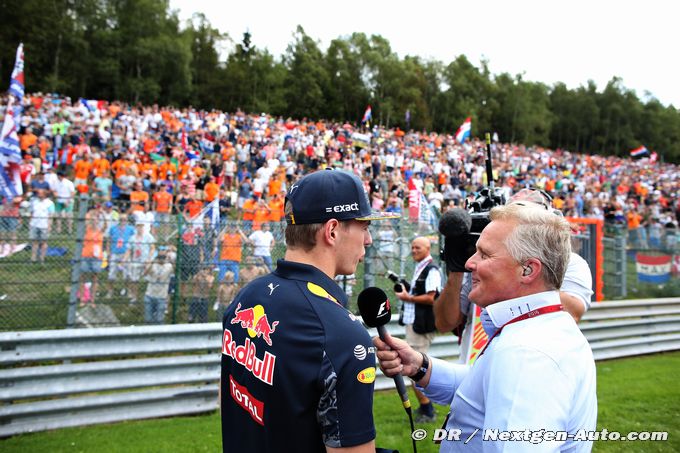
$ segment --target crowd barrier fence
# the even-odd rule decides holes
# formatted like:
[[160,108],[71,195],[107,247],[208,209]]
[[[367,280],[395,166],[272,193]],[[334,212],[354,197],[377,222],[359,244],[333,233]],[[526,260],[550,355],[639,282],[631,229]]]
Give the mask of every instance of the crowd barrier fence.
[[[0,437],[60,428],[122,421],[210,412],[217,408],[222,330],[220,323],[151,326],[109,327],[96,328],[9,332],[0,333]],[[668,351],[680,350],[680,298],[597,302],[584,317],[579,326],[590,343],[596,360],[602,360]],[[451,361],[457,361],[459,350],[456,337],[450,334],[436,336],[430,351],[431,356]],[[375,385],[376,390],[392,389],[395,383],[379,372]],[[403,337],[405,328],[392,321],[387,330],[393,335]],[[376,335],[375,329],[369,329],[371,335]]]

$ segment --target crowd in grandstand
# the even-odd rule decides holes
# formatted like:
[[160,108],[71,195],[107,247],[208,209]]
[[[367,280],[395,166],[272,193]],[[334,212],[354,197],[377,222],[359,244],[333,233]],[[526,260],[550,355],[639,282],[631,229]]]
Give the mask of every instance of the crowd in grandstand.
[[[173,233],[171,218],[181,215],[186,227],[181,232],[188,260],[213,260],[219,267],[218,281],[239,279],[240,248],[246,243],[252,244],[261,263],[271,268],[270,246],[278,239],[265,225],[283,220],[285,190],[305,173],[329,167],[354,172],[364,180],[374,209],[406,213],[405,204],[409,190],[417,187],[435,210],[439,212],[473,199],[487,183],[484,146],[476,139],[460,144],[450,135],[324,121],[283,119],[264,114],[231,113],[169,107],[131,105],[120,102],[80,100],[40,93],[26,96],[19,129],[20,145],[24,158],[20,168],[23,196],[2,199],[0,256],[11,254],[20,217],[30,217],[31,260],[43,260],[50,230],[72,233],[74,200],[85,193],[96,203],[92,211],[98,220],[87,224],[102,229],[100,248],[87,249],[91,259],[109,259],[109,274],[118,272],[117,263],[130,253],[130,247],[117,247],[111,236],[130,238],[137,234],[134,227],[123,230],[113,228],[131,218],[130,224],[145,225],[139,235],[167,236]],[[628,227],[636,247],[661,247],[662,231],[677,229],[680,216],[680,173],[677,165],[647,159],[633,160],[610,156],[591,155],[496,142],[493,146],[495,185],[510,193],[531,185],[553,194],[555,206],[568,216],[598,218]],[[204,208],[211,204],[220,211],[219,237],[208,238],[203,223],[213,218]],[[134,270],[140,275],[163,271],[149,267]],[[193,314],[199,319],[204,319],[203,301]],[[242,220],[238,229],[229,227],[227,219]],[[197,278],[197,270],[183,277]]]

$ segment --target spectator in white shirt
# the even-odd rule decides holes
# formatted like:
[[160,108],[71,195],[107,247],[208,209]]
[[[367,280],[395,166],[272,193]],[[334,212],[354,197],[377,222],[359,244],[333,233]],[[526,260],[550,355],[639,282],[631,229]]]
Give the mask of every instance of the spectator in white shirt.
[[59,171],[57,174],[57,178],[52,187],[56,201],[54,208],[56,220],[55,223],[55,229],[57,233],[61,233],[62,225],[61,219],[66,220],[68,234],[72,234],[73,228],[73,220],[72,216],[74,204],[75,187],[72,181],[65,177],[64,171]]
[[29,224],[29,237],[32,241],[31,250],[31,261],[35,262],[39,259],[42,264],[45,259],[47,248],[47,240],[49,236],[50,228],[50,219],[54,212],[54,204],[51,199],[47,198],[47,192],[43,189],[37,190],[37,198],[33,199],[31,205],[31,218]]
[[269,271],[272,272],[272,264],[271,251],[275,243],[274,238],[270,230],[269,223],[266,222],[262,224],[262,229],[253,231],[248,238],[250,242],[254,247],[253,256],[257,257],[261,257]]

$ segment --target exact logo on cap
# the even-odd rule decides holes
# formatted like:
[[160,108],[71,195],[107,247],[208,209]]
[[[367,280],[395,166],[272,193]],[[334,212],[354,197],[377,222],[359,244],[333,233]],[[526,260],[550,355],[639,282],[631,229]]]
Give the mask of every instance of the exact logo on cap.
[[353,211],[359,211],[359,207],[358,203],[351,203],[353,204],[337,205],[336,205],[332,207],[327,207],[325,212],[329,213],[333,212],[337,213]]
[[292,186],[286,197],[285,207],[287,223],[292,225],[322,223],[332,219],[342,221],[355,219],[365,221],[392,218],[398,218],[399,214],[373,212],[362,182],[357,176],[343,171],[335,170],[322,170],[305,176],[296,184]]

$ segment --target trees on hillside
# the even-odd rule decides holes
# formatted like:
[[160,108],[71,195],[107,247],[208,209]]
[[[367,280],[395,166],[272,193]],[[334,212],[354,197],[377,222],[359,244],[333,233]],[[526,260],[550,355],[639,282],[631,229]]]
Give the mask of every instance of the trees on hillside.
[[[27,92],[57,92],[74,97],[118,99],[133,103],[186,106],[231,111],[266,112],[287,117],[325,118],[358,123],[368,103],[373,107],[373,122],[387,126],[453,133],[466,117],[472,117],[473,135],[495,130],[503,141],[532,144],[581,152],[626,155],[630,149],[644,145],[668,160],[680,163],[680,111],[653,98],[642,101],[615,76],[600,92],[593,82],[571,90],[561,83],[552,86],[525,80],[521,74],[490,74],[486,60],[474,65],[463,54],[446,63],[408,55],[400,58],[384,37],[355,33],[332,40],[326,50],[300,26],[294,31],[285,55],[275,56],[253,45],[253,38],[247,31],[238,38],[219,33],[201,13],[182,25],[166,0],[66,0],[13,2],[0,0],[0,83],[7,87],[18,42],[25,42]],[[407,125],[406,111],[411,115]]]

